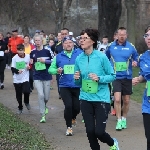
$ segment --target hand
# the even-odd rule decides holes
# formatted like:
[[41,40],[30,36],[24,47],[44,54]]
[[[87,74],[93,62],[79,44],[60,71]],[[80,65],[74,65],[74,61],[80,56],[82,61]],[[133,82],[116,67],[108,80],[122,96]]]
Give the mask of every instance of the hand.
[[133,67],[137,67],[137,62],[135,61],[133,61],[132,64]]
[[139,77],[136,77],[132,79],[132,85],[137,85],[140,81]]
[[39,61],[42,63],[45,63],[45,59],[41,58],[40,59]]
[[20,74],[24,71],[21,70],[19,70],[18,73]]
[[90,73],[89,76],[93,81],[99,81],[99,77],[95,74],[94,73]]
[[5,53],[8,53],[9,51],[10,50],[5,50]]
[[76,80],[79,80],[80,76],[80,71],[76,71],[74,75],[74,79]]
[[33,64],[33,59],[30,59],[30,64]]
[[30,68],[29,64],[26,68],[27,68],[28,71]]
[[63,70],[60,66],[57,70],[57,73],[60,74],[61,74]]

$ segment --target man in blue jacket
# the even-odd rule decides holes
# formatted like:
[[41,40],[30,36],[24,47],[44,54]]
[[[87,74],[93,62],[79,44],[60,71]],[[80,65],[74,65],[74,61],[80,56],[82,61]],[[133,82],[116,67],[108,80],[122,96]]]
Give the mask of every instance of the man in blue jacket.
[[[137,67],[138,55],[137,51],[132,43],[128,42],[127,39],[127,32],[126,28],[122,27],[121,27],[118,29],[117,36],[118,39],[110,44],[106,52],[107,57],[111,60],[111,63],[116,73],[116,79],[113,83],[113,89],[115,101],[115,105],[116,115],[118,119],[117,122],[116,126],[116,130],[121,130],[127,128],[127,124],[126,119],[129,108],[129,104],[130,96],[132,93],[132,66]],[[121,93],[123,96],[122,95],[123,101],[123,105],[122,112],[123,110],[123,114],[121,117]]]
[[74,74],[74,68],[76,57],[82,53],[84,51],[77,49],[79,50],[74,49],[74,43],[70,37],[68,36],[63,39],[63,46],[64,50],[61,53],[57,54],[55,58],[54,58],[50,68],[49,69],[49,73],[52,74],[58,74],[60,75],[59,82],[60,93],[65,106],[64,115],[64,119],[65,117],[67,127],[66,136],[72,136],[73,131],[72,130],[72,125],[75,125],[76,123],[76,116],[79,114],[80,110],[79,93],[80,95],[80,86],[75,85],[73,76]]

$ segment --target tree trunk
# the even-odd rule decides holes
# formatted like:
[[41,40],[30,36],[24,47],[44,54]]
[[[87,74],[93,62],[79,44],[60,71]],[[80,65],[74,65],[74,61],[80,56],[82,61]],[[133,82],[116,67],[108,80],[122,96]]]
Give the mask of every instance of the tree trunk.
[[121,0],[98,0],[98,29],[100,33],[100,39],[101,41],[102,37],[107,35],[109,37],[109,41],[112,41],[113,39],[114,32],[117,30],[119,24],[119,20],[121,15],[122,5]]
[[134,45],[135,43],[135,16],[136,2],[135,0],[126,0],[125,2],[127,10],[127,25],[128,37],[129,41],[133,43]]

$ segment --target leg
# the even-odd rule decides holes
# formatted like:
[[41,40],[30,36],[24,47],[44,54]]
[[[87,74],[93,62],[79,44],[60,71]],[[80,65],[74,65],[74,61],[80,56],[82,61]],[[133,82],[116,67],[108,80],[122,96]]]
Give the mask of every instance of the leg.
[[29,71],[29,77],[30,89],[33,90],[33,70],[31,68]]
[[92,102],[89,102],[85,100],[82,100],[81,103],[81,109],[83,117],[85,124],[87,136],[90,144],[91,149],[94,150],[100,150],[100,146],[98,142],[98,140],[95,133],[95,117],[94,108]]
[[123,117],[126,118],[127,116],[128,110],[129,112],[129,107],[130,95],[124,95],[123,97],[122,95],[123,101],[123,105],[122,109],[123,113]]
[[60,75],[58,74],[56,75],[57,85],[58,89],[59,99],[61,99],[61,97],[59,85],[59,81]]
[[114,140],[111,138],[109,134],[105,132],[106,128],[106,123],[108,118],[108,114],[110,110],[110,106],[111,108],[110,104],[106,103],[94,102],[94,106],[95,114],[96,123],[95,132],[96,136],[101,142],[106,143],[110,146],[113,146],[114,144]]
[[44,95],[45,107],[47,102],[48,102],[50,95],[50,80],[46,81],[43,81],[43,87]]
[[72,127],[72,99],[71,88],[68,88],[62,87],[61,86],[60,91],[62,98],[63,101],[65,106],[64,115],[65,120],[66,122],[67,128],[70,127]]
[[73,88],[72,91],[72,104],[73,102],[72,107],[72,119],[76,119],[76,117],[80,112],[80,101],[79,100],[80,88]]
[[22,84],[20,83],[18,84],[14,83],[14,85],[16,93],[16,98],[18,102],[19,106],[18,107],[19,110],[22,110],[23,109],[22,100]]
[[6,64],[6,62],[5,58],[1,60],[0,63],[0,78],[1,86],[1,90],[3,88],[2,85],[5,86],[3,85],[4,79],[4,72]]
[[145,131],[145,135],[147,140],[147,150],[150,150],[150,114],[143,113],[143,122]]
[[37,90],[38,94],[38,99],[40,111],[40,114],[43,116],[45,116],[45,106],[44,97],[43,86],[43,82],[39,80],[34,80],[35,86]]

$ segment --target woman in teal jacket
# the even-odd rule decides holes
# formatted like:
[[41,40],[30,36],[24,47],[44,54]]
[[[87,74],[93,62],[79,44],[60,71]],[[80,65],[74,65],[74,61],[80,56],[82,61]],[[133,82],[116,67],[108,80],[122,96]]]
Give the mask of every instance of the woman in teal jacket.
[[80,92],[81,108],[82,113],[86,128],[87,136],[92,150],[100,150],[100,146],[98,142],[98,138],[101,142],[106,143],[110,146],[110,150],[119,150],[119,148],[117,140],[113,138],[111,138],[109,134],[105,132],[106,124],[108,116],[108,114],[110,110],[110,94],[108,84],[115,80],[115,75],[110,63],[106,55],[94,49],[97,47],[98,35],[98,31],[94,29],[86,29],[80,39],[81,45],[81,46],[85,52],[81,54],[77,57],[75,64],[75,72],[74,76],[76,84],[81,86]]

